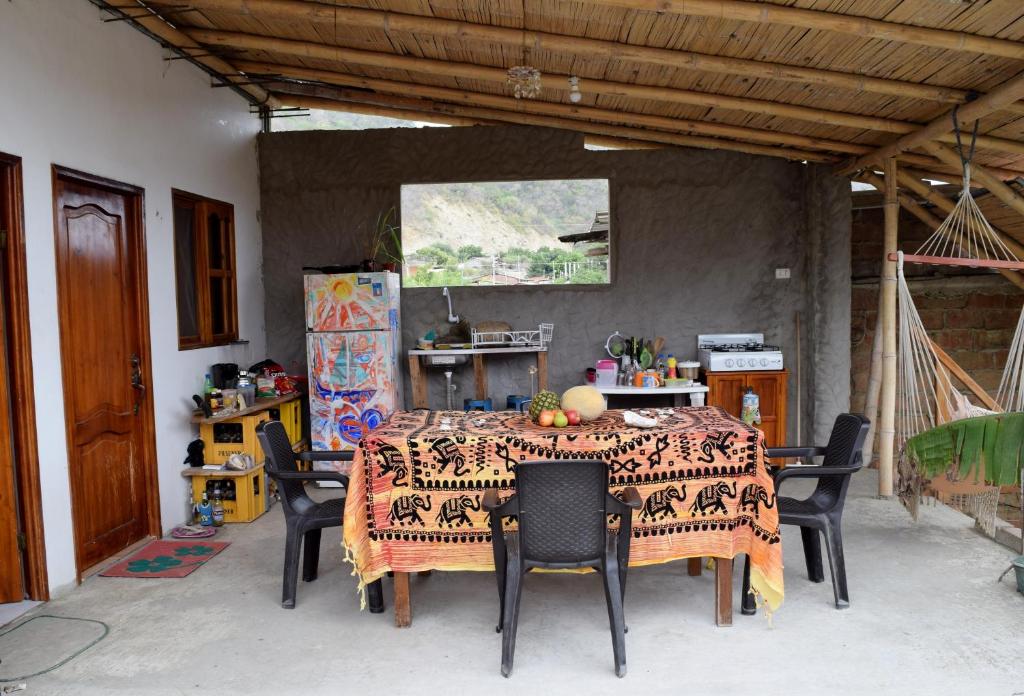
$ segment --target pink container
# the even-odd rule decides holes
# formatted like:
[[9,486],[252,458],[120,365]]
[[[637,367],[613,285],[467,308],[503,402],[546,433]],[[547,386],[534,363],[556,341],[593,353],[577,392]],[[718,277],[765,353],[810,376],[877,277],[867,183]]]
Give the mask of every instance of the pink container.
[[603,359],[596,362],[597,377],[596,386],[615,386],[618,368],[617,361],[609,359]]

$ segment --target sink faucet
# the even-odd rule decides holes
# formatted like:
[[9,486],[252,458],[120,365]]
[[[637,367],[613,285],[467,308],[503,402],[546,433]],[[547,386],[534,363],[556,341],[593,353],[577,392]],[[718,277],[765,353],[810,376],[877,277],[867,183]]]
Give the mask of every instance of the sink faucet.
[[448,306],[448,322],[453,324],[457,324],[460,320],[459,316],[453,313],[452,306],[452,302],[448,287],[446,285],[443,289],[443,296],[447,298]]

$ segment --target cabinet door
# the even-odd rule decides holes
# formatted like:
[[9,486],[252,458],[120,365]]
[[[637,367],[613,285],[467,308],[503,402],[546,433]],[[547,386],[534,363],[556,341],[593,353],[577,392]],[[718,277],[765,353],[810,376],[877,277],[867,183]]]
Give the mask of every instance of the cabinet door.
[[776,447],[785,445],[786,377],[786,373],[772,372],[774,373],[750,373],[745,375],[747,386],[750,386],[759,397],[762,422],[760,429],[765,433],[766,447]]
[[729,414],[738,418],[741,414],[742,398],[747,382],[747,375],[743,373],[726,373],[724,374],[711,374],[707,375],[709,391],[709,405],[723,407]]

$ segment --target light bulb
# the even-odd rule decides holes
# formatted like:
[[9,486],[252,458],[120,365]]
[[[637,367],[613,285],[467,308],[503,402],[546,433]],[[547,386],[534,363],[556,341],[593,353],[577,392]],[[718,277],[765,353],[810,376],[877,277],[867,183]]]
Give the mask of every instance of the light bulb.
[[570,76],[568,80],[570,87],[570,91],[569,98],[572,103],[579,103],[582,99],[582,95],[579,88],[579,78],[576,76]]

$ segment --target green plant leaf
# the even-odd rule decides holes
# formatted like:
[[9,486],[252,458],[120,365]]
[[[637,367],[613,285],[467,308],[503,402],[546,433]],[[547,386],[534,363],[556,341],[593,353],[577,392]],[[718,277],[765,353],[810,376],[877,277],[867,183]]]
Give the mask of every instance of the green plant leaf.
[[1024,453],[1024,413],[1015,412],[989,415],[955,421],[918,434],[907,441],[905,451],[925,477],[937,477],[955,465],[961,479],[966,479],[973,470],[974,482],[982,481],[981,470],[984,469],[984,482],[990,485],[1009,485],[1020,481],[1022,457]]

